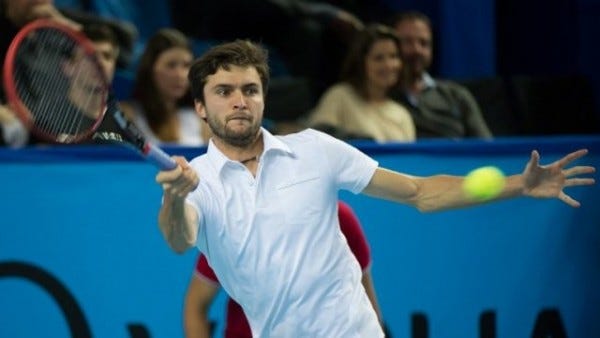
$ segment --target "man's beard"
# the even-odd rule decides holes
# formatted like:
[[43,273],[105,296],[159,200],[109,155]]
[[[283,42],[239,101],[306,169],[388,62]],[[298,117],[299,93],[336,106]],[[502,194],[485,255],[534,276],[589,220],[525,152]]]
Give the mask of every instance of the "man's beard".
[[420,56],[416,55],[410,55],[405,57],[404,62],[404,66],[405,70],[409,75],[410,77],[417,78],[421,76],[423,72],[427,71],[429,65],[426,59]]
[[[256,123],[252,123],[250,127],[240,132],[236,132],[232,130],[219,120],[212,114],[207,117],[207,122],[213,134],[225,142],[231,145],[238,147],[245,147],[251,144],[256,138],[260,129],[260,124]],[[252,119],[250,122],[254,122]]]

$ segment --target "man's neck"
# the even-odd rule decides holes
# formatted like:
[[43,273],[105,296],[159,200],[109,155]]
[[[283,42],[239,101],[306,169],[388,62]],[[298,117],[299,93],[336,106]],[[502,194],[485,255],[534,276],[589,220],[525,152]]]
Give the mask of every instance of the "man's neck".
[[418,96],[426,87],[426,82],[425,84],[423,73],[411,73],[405,77],[404,84],[404,90],[414,96]]
[[254,140],[249,144],[244,146],[235,145],[227,142],[227,141],[220,138],[213,134],[213,141],[215,145],[225,156],[231,160],[236,161],[242,162],[244,165],[253,161],[258,162],[260,156],[264,148],[264,142],[263,138],[262,131],[259,131],[256,136]]

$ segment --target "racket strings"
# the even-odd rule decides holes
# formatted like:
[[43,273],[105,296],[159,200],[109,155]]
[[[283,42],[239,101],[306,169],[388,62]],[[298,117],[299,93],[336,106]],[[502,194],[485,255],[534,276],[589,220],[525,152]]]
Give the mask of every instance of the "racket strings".
[[21,44],[17,52],[14,76],[17,93],[25,107],[29,109],[31,123],[40,133],[52,136],[62,142],[82,136],[93,128],[97,120],[102,117],[106,94],[105,82],[92,52],[84,50],[77,41],[62,32],[52,29],[43,29],[31,33]]

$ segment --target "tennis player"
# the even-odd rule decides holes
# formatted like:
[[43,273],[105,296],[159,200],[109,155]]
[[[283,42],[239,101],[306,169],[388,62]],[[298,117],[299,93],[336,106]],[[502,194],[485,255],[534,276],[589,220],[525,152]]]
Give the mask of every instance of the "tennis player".
[[[463,177],[444,175],[425,177],[412,176],[379,167],[377,162],[348,144],[312,129],[285,136],[274,136],[261,127],[269,77],[266,52],[256,44],[240,40],[213,47],[194,63],[189,74],[196,111],[208,122],[213,134],[206,153],[188,163],[183,157],[173,156],[179,165],[175,170],[158,172],[156,180],[163,188],[163,201],[158,217],[159,227],[173,251],[182,252],[195,245],[207,257],[223,288],[244,309],[254,337],[384,337],[381,325],[361,283],[361,271],[338,228],[337,213],[338,190],[344,189],[410,205],[422,211],[431,211],[470,206],[480,203],[468,198],[461,189]],[[594,184],[594,179],[578,176],[595,172],[592,166],[565,166],[586,154],[587,150],[578,150],[549,165],[539,166],[539,153],[534,150],[522,174],[509,176],[503,191],[496,199],[524,196],[540,198],[557,198],[574,208],[581,205],[562,190],[566,187]]]

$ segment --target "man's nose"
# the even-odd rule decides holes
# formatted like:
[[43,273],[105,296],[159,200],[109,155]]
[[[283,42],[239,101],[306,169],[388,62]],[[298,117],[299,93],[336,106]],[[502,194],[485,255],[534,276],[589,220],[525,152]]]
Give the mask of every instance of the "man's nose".
[[233,97],[234,103],[234,109],[239,110],[245,109],[247,108],[244,95],[243,94],[241,91],[236,91],[236,94],[235,92]]

